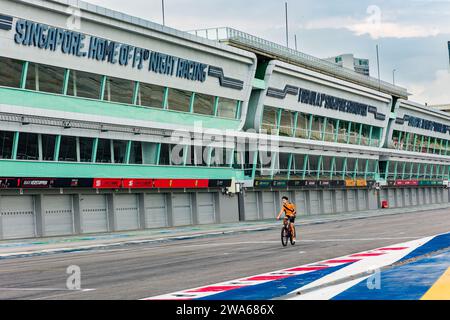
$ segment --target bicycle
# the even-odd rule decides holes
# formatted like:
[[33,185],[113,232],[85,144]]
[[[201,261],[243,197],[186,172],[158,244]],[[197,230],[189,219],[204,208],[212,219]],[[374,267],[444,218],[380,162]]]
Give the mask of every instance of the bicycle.
[[290,226],[290,219],[285,219],[285,221],[281,231],[281,241],[283,246],[286,247],[288,243],[288,240],[290,240],[291,245],[295,245],[295,243],[293,240],[293,235],[295,235],[296,231],[295,232],[295,227],[296,226],[292,225],[293,234],[292,234]]

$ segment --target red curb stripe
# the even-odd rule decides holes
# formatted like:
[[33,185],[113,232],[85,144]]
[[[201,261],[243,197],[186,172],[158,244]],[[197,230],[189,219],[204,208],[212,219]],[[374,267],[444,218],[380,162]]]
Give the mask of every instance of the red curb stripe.
[[366,253],[358,254],[350,255],[350,257],[365,257],[378,256],[386,254],[384,252],[382,253]]
[[341,260],[338,259],[334,260],[330,260],[323,262],[326,263],[351,263],[356,262],[362,260],[360,259],[343,259]]
[[258,281],[275,280],[287,278],[292,276],[294,275],[273,275],[271,276],[257,276],[249,278],[244,279],[241,281]]
[[193,290],[185,291],[188,293],[192,293],[211,292],[215,292],[226,291],[240,288],[246,286],[208,286],[210,287],[205,287]]
[[325,267],[301,267],[284,270],[287,271],[315,271],[324,269],[329,268],[324,266]]

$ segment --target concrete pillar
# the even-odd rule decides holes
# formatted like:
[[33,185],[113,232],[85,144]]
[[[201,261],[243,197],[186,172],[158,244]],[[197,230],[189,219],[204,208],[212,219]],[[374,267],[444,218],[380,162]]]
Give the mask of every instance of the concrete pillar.
[[[3,220],[3,215],[1,214],[1,210],[0,213],[0,239],[3,239],[3,223],[2,218]],[[0,195],[0,209],[2,206],[2,198]]]
[[[244,192],[242,192],[238,194],[238,218],[240,222],[245,221],[245,203]],[[221,211],[219,212],[222,212],[222,208],[220,209]],[[220,197],[220,194],[219,195]]]
[[43,196],[44,195],[41,194],[34,196],[35,202],[35,218],[36,236],[39,237],[43,237],[44,235],[44,228],[45,222],[44,213],[43,200]]
[[115,194],[113,193],[107,195],[107,206],[108,226],[108,231],[111,232],[115,231],[116,229],[115,209]]
[[172,193],[168,193],[166,194],[167,212],[167,223],[168,227],[172,227],[174,226],[173,211],[173,201],[172,197],[173,195]]
[[76,194],[72,196],[73,201],[74,227],[74,234],[80,234],[82,233],[81,224],[81,209],[82,211],[80,204],[80,194]]
[[198,225],[199,223],[198,209],[197,192],[193,192],[190,196],[191,200],[191,213],[192,217],[191,220],[193,225]]
[[138,206],[139,224],[139,229],[142,230],[146,229],[145,209],[145,193],[141,193],[139,194],[138,195]]
[[310,194],[311,191],[308,190],[304,192],[305,198],[306,215],[312,215],[311,209]]
[[332,190],[331,193],[332,212],[330,213],[336,214],[337,212],[337,203],[336,194],[336,190]]
[[257,191],[259,192],[256,192],[258,207],[258,216],[257,220],[263,220],[264,218],[264,214],[263,209],[264,211],[263,198],[263,192],[261,191]]
[[349,190],[344,190],[343,192],[344,212],[349,212],[348,195]]

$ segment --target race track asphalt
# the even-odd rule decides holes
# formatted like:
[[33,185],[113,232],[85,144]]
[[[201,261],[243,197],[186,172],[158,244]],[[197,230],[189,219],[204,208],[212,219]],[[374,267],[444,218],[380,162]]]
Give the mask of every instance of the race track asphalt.
[[[118,248],[107,248],[81,252],[55,254],[31,257],[4,259],[0,260],[0,299],[140,299],[172,292],[216,283],[342,256],[383,246],[391,245],[450,231],[450,209],[443,209],[326,223],[301,226],[297,231],[299,240],[296,245],[283,248],[280,241],[280,229],[275,229],[161,243],[128,245]],[[69,265],[78,265],[81,270],[81,284],[83,291],[70,291],[65,289],[68,276],[66,270]]]

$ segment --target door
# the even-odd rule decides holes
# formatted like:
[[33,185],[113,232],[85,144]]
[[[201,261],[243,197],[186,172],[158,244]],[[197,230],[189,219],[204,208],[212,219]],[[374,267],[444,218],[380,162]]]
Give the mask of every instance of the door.
[[345,211],[344,202],[344,192],[341,190],[337,190],[335,191],[336,199],[336,212],[339,213],[343,212]]
[[253,191],[248,191],[250,192],[245,192],[244,198],[245,206],[245,220],[251,221],[252,220],[257,220],[258,218],[258,214],[259,208],[257,196],[258,193]]
[[275,202],[274,193],[272,192],[262,192],[261,194],[263,198],[263,218],[266,219],[272,219],[277,216],[275,215],[278,213],[276,208],[275,207]]
[[311,191],[309,191],[310,199],[310,203],[311,213],[312,215],[319,214],[320,212],[320,202],[319,191],[313,190]]
[[214,193],[198,193],[197,196],[198,223],[201,224],[213,224],[215,221],[215,200]]
[[81,195],[80,198],[81,220],[81,232],[85,233],[108,232],[108,227],[107,202],[106,195]]
[[168,226],[167,217],[167,203],[166,198],[167,194],[145,194],[145,220],[146,228],[155,228],[166,227]]
[[115,225],[116,231],[136,230],[139,229],[139,219],[138,196],[135,194],[121,194],[115,196]]
[[174,226],[181,226],[192,225],[192,212],[191,193],[176,193],[172,195],[173,211],[173,220]]
[[36,237],[35,229],[34,200],[33,196],[0,196],[0,238],[3,239],[25,238]]
[[331,191],[327,190],[324,190],[323,193],[323,214],[332,214],[333,212],[332,194]]
[[73,234],[73,197],[70,195],[49,195],[47,196],[43,196],[43,205],[44,211],[43,218],[44,236],[56,236]]

